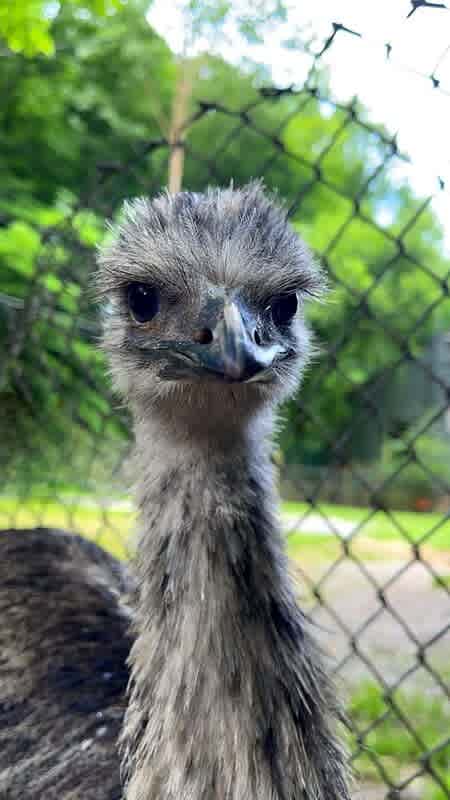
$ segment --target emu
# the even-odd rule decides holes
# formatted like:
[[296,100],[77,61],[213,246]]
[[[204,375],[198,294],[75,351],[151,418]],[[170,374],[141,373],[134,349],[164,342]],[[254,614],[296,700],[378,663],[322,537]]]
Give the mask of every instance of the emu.
[[276,406],[296,388],[313,347],[303,311],[306,300],[320,291],[323,280],[307,249],[289,225],[284,211],[255,183],[243,188],[160,196],[126,204],[124,219],[100,254],[97,287],[104,306],[104,344],[115,385],[128,404],[134,421],[136,493],[140,516],[137,552],[132,573],[91,542],[57,531],[5,532],[0,538],[0,797],[10,800],[318,800],[349,800],[347,757],[335,730],[341,710],[307,620],[297,605],[275,513],[276,497],[270,453]]

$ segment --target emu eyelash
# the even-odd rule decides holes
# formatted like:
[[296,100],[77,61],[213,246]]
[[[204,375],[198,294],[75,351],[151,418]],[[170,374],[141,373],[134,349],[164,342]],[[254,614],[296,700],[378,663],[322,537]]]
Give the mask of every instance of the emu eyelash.
[[299,300],[301,299],[301,296],[304,290],[297,287],[291,287],[293,288],[283,289],[277,292],[275,291],[270,294],[270,296],[267,296],[260,301],[259,302],[260,307],[265,311],[263,312],[269,311],[273,303],[280,298],[288,297],[289,295],[296,294]]

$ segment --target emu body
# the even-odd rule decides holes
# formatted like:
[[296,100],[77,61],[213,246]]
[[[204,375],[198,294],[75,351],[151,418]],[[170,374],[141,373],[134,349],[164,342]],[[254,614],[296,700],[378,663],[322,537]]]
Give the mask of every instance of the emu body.
[[5,531],[0,534],[0,799],[5,800],[68,800],[118,800],[122,797],[117,744],[126,703],[125,695],[128,678],[127,658],[130,646],[128,611],[118,600],[132,587],[123,567],[100,548],[79,537],[48,529],[36,529],[32,531]]
[[[52,534],[3,535],[0,540],[0,564],[8,584],[0,603],[6,658],[0,665],[0,683],[9,686],[3,713],[10,756],[0,753],[0,787],[8,798],[112,799],[122,795],[127,800],[348,800],[346,758],[334,731],[340,712],[308,624],[297,605],[275,516],[274,478],[269,456],[276,404],[296,387],[312,347],[301,304],[302,295],[317,291],[321,276],[279,209],[254,185],[240,191],[212,190],[204,195],[179,194],[135,203],[100,259],[98,289],[107,299],[103,336],[116,386],[129,403],[134,419],[136,492],[140,512],[139,539],[132,583],[116,563],[96,548]],[[17,697],[24,700],[16,722],[8,704]],[[127,654],[130,671],[129,693],[125,694]],[[43,556],[38,570],[33,558],[41,548]],[[114,683],[105,680],[104,658]],[[57,736],[50,735],[54,708]]]
[[152,441],[155,457],[149,469],[144,446],[137,454],[142,529],[137,568],[139,590],[135,626],[135,641],[131,653],[132,674],[131,693],[123,735],[128,800],[177,800],[223,798],[227,800],[343,800],[347,797],[342,753],[332,734],[332,718],[338,713],[335,696],[322,670],[320,656],[296,602],[275,520],[272,475],[267,436],[271,421],[266,417],[249,425],[245,434],[229,431],[227,440],[205,447],[164,425],[164,420],[144,417],[137,426],[138,441]]

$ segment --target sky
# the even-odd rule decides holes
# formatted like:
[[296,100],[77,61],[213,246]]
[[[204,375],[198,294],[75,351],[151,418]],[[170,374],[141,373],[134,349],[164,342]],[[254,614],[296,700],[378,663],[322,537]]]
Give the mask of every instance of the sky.
[[[419,8],[407,19],[412,4],[406,0],[287,0],[288,16],[286,24],[266,35],[263,46],[249,46],[230,29],[228,39],[214,48],[234,64],[246,56],[269,67],[276,85],[302,85],[311,60],[304,54],[283,48],[280,42],[290,37],[294,28],[308,28],[317,38],[318,44],[329,36],[334,21],[362,34],[362,38],[340,33],[321,61],[329,67],[331,92],[334,100],[345,101],[356,95],[369,111],[370,118],[376,123],[383,123],[391,133],[397,133],[400,149],[409,155],[412,162],[401,170],[419,195],[436,195],[432,203],[445,229],[446,249],[450,250],[450,10]],[[183,41],[183,20],[179,10],[180,0],[154,0],[148,18],[153,27],[166,39],[173,50],[180,52]],[[436,75],[440,82],[439,89],[434,89],[430,74]],[[208,42],[196,42],[197,52],[208,46]],[[386,42],[391,45],[390,59],[386,58]],[[446,183],[445,190],[439,190],[439,177]]]

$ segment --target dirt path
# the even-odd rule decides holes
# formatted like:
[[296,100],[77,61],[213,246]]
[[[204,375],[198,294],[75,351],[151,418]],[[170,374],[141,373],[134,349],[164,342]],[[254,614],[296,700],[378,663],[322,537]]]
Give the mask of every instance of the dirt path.
[[[339,665],[339,676],[352,684],[363,679],[381,676],[391,686],[409,669],[416,665],[423,654],[423,665],[410,676],[407,683],[431,688],[437,684],[426,669],[426,665],[448,672],[450,661],[450,593],[436,585],[428,569],[420,562],[409,563],[403,560],[377,561],[363,562],[362,567],[345,558],[321,583],[320,591],[325,607],[316,603],[311,615],[318,626],[317,634],[326,650]],[[319,578],[316,567],[314,578]]]
[[[450,659],[450,596],[448,590],[438,587],[426,566],[419,562],[410,563],[404,558],[365,561],[359,566],[346,558],[324,579],[325,572],[332,565],[316,564],[304,569],[310,578],[319,583],[321,598],[326,606],[310,601],[311,615],[317,626],[317,636],[327,653],[338,666],[337,673],[347,691],[363,680],[382,680],[392,687],[400,680],[403,690],[415,692],[425,690],[428,696],[434,695],[447,702],[445,692],[432,672],[427,669],[428,664],[444,682],[449,679]],[[352,800],[386,800],[393,797],[386,784],[356,784]],[[399,800],[422,800],[424,795],[423,781],[419,777],[399,794]],[[437,573],[448,571],[448,556],[430,556]],[[408,677],[401,679],[410,670]]]

